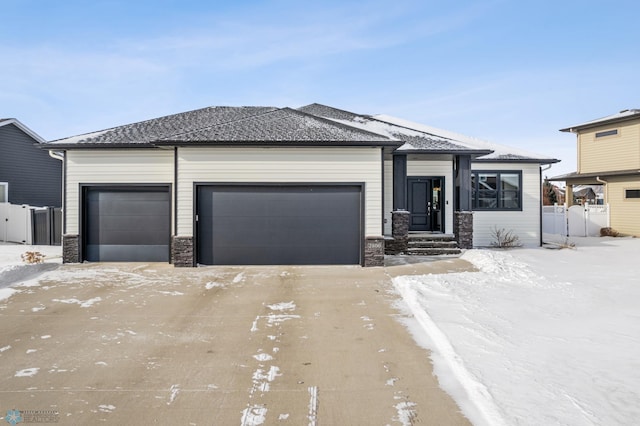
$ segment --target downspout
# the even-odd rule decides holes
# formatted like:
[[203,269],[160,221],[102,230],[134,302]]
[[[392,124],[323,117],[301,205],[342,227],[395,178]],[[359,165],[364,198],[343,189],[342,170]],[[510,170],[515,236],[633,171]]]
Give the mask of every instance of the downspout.
[[607,227],[610,227],[610,210],[608,200],[608,181],[602,179],[598,176],[596,176],[596,181],[603,184],[604,188],[604,202],[606,206],[607,204]]
[[543,181],[542,179],[543,171],[549,170],[552,166],[552,164],[549,164],[545,167],[539,167],[540,190],[540,194],[541,198],[540,197],[539,220],[539,239],[540,237],[539,245],[542,246],[544,242],[543,241],[543,201],[544,197],[543,188]]

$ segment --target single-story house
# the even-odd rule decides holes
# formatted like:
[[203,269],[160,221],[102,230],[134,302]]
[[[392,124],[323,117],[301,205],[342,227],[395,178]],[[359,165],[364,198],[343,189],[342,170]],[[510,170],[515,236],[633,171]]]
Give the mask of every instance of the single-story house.
[[63,261],[165,261],[180,266],[223,264],[342,264],[381,265],[384,253],[385,238],[403,240],[408,232],[454,234],[462,248],[490,245],[494,226],[515,232],[526,246],[541,244],[541,167],[559,160],[489,143],[388,116],[356,114],[316,103],[298,109],[269,107],[209,107],[49,142],[48,148],[64,154],[64,216]]
[[47,142],[42,137],[15,118],[0,119],[0,202],[6,202],[19,205],[24,204],[42,207],[62,207],[62,163],[60,159],[52,158],[46,150],[39,149],[38,145]]

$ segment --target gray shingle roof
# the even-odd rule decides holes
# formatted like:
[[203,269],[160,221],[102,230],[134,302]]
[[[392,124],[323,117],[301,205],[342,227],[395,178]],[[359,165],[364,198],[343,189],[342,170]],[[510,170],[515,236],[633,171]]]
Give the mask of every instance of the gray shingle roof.
[[53,141],[50,143],[64,145],[103,144],[116,145],[149,144],[157,140],[169,138],[175,135],[238,120],[276,110],[276,107],[209,107],[192,111],[165,116],[136,123],[129,124],[108,129]]
[[68,148],[97,147],[103,146],[116,147],[152,147],[158,145],[244,144],[252,144],[299,143],[319,145],[329,144],[382,145],[399,146],[398,142],[386,136],[345,125],[289,108],[263,107],[210,107],[197,110],[171,115],[49,142],[52,146]]
[[315,103],[299,108],[299,110],[330,119],[340,123],[364,129],[387,136],[392,139],[403,142],[403,145],[397,150],[402,151],[415,151],[436,153],[449,152],[470,152],[477,153],[481,151],[488,154],[491,150],[471,148],[452,139],[431,134],[418,130],[382,121],[368,115],[358,114]]
[[180,142],[184,144],[195,143],[220,142],[327,142],[352,143],[369,143],[374,142],[398,144],[388,137],[337,123],[302,112],[288,108],[282,108],[224,123],[161,138],[157,144]]

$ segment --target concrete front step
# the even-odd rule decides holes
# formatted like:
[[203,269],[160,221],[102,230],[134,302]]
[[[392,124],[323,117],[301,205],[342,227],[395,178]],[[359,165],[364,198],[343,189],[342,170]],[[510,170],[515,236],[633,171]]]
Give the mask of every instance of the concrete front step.
[[452,248],[415,248],[409,247],[406,254],[413,255],[433,256],[436,255],[456,255],[461,253],[461,251],[458,247]]
[[446,241],[424,240],[411,240],[411,238],[408,242],[408,246],[411,250],[411,248],[457,248],[457,244],[456,241]]

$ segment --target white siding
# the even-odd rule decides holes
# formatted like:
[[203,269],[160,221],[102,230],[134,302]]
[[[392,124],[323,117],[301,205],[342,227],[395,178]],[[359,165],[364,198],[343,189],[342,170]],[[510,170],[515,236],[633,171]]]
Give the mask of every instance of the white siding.
[[453,234],[453,214],[454,194],[453,165],[451,161],[445,160],[434,161],[409,159],[407,162],[407,176],[412,176],[437,177],[444,176],[444,181],[445,188],[444,192],[445,202],[445,214],[444,218],[445,224],[445,233],[449,234]]
[[135,150],[131,149],[121,150],[105,150],[93,149],[89,150],[66,151],[66,203],[64,207],[66,218],[66,234],[79,234],[79,195],[80,184],[105,183],[119,183],[138,184],[142,183],[165,184],[172,184],[174,175],[173,158],[173,151],[151,149]]
[[493,240],[492,233],[494,228],[510,231],[517,235],[524,246],[540,246],[540,200],[541,184],[538,164],[515,164],[493,163],[472,163],[472,171],[492,170],[496,171],[505,170],[522,170],[522,183],[523,211],[475,211],[473,216],[474,224],[474,234],[473,245],[479,247],[490,246]]
[[313,148],[178,148],[178,226],[177,235],[186,236],[193,236],[193,206],[194,182],[203,183],[223,182],[228,183],[281,183],[285,182],[300,183],[328,183],[333,182],[356,183],[365,182],[365,236],[382,236],[382,181],[381,148],[355,148],[337,147]]

